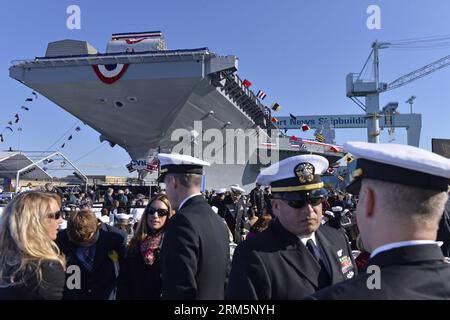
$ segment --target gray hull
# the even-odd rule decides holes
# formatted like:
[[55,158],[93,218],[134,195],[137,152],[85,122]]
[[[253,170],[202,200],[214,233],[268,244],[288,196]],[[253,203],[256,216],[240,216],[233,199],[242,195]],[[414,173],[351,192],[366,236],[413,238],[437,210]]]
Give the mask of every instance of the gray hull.
[[[41,94],[100,133],[102,139],[123,147],[130,155],[132,159],[145,159],[158,148],[170,149],[179,142],[171,139],[172,132],[177,129],[194,130],[194,121],[201,121],[202,130],[215,129],[250,129],[255,128],[274,129],[266,109],[234,73],[237,69],[237,58],[232,56],[218,56],[205,49],[112,55],[88,55],[73,57],[38,58],[33,60],[15,62],[10,69],[10,76]],[[250,188],[261,168],[261,164],[250,164],[248,162],[239,164],[215,165],[207,169],[206,188],[222,187],[237,183]],[[102,82],[94,70],[93,65],[127,64],[127,68],[119,80],[111,84]],[[284,139],[277,148],[283,150],[281,158],[297,154],[314,152],[325,155],[333,163],[344,154],[329,152],[325,148],[312,151],[306,147],[293,151]]]

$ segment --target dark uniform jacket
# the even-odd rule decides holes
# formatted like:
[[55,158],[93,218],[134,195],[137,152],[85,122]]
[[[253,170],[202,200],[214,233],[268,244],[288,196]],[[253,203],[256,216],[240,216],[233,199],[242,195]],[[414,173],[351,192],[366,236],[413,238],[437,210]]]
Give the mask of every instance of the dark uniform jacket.
[[18,285],[12,286],[4,286],[0,287],[0,300],[61,300],[63,296],[63,290],[65,283],[65,273],[60,263],[48,260],[42,261],[40,266],[42,274],[42,281],[38,284],[36,275],[34,273],[26,272],[24,276],[24,282]]
[[[64,299],[75,300],[107,300],[117,284],[116,270],[111,256],[114,250],[119,258],[118,262],[120,265],[125,249],[123,242],[123,238],[120,234],[113,232],[108,232],[100,228],[99,231],[99,237],[96,246],[92,272],[89,271],[79,259],[76,254],[77,250],[77,245],[69,240],[66,230],[59,231],[58,236],[56,241],[61,251],[65,254],[67,262],[67,266],[76,265],[80,268],[81,274],[81,289],[68,289],[66,285],[64,293]],[[68,277],[72,276],[68,273]]]
[[245,220],[246,206],[244,201],[241,197],[237,202],[233,202],[231,199],[223,205],[224,218],[227,224],[227,225],[233,236],[233,242],[238,243],[242,242],[242,237],[241,233],[245,227]]
[[196,299],[209,300],[219,300],[224,299],[224,289],[227,265],[229,258],[229,245],[226,227],[221,219],[211,208],[202,195],[191,197],[176,214],[168,221],[162,245],[161,254],[162,288],[162,299],[181,299],[192,300]]
[[[312,296],[316,299],[340,299],[361,300],[384,299],[388,300],[399,299],[450,299],[450,264],[444,261],[444,257],[439,247],[434,244],[424,244],[391,249],[387,251],[381,252],[366,262],[366,269],[353,279],[318,292]],[[379,278],[380,280],[380,290],[373,286],[376,283],[374,279],[375,272],[369,268],[370,265],[374,265],[379,266],[380,270]],[[372,289],[369,289],[367,283],[370,283]]]
[[445,205],[444,212],[441,218],[437,235],[437,241],[441,241],[444,243],[441,247],[442,253],[443,251],[444,256],[449,257],[450,255],[450,198],[449,198]]
[[331,279],[324,281],[320,276],[323,271],[321,266],[299,238],[286,230],[277,219],[263,232],[241,243],[237,248],[234,254],[232,267],[227,294],[227,299],[241,299],[278,300],[301,299],[330,284],[334,284],[353,277],[357,273],[349,245],[344,234],[339,230],[328,227],[322,226],[315,232],[316,240],[320,245],[328,262],[328,266],[331,270]]
[[258,216],[262,215],[265,203],[264,195],[264,191],[261,189],[254,188],[251,192],[250,195],[250,202],[252,207],[256,207],[257,213]]

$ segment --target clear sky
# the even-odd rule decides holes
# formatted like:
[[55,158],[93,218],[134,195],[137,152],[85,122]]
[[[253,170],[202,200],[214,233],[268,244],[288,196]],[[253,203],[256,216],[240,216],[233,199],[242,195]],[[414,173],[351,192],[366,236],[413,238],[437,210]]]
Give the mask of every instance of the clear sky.
[[[392,1],[338,0],[292,0],[288,1],[258,0],[237,1],[195,0],[159,1],[145,0],[113,1],[109,0],[83,1],[48,0],[32,1],[19,0],[9,1],[1,0],[0,30],[2,46],[0,53],[0,80],[1,100],[0,125],[7,124],[30,94],[31,90],[9,77],[10,60],[44,56],[48,42],[64,39],[86,40],[102,53],[112,33],[157,30],[163,31],[168,49],[207,47],[220,55],[232,54],[239,57],[239,76],[250,80],[254,91],[261,89],[268,93],[264,103],[269,105],[276,100],[282,107],[278,115],[316,115],[361,113],[360,109],[345,96],[345,77],[347,73],[360,71],[370,51],[371,43],[377,39],[385,41],[443,35],[450,35],[450,0],[400,0]],[[380,100],[381,107],[391,101],[399,101],[399,113],[409,113],[409,105],[404,102],[412,95],[417,96],[413,111],[423,114],[421,147],[431,150],[431,138],[450,138],[450,66],[401,88],[382,94]],[[29,113],[22,110],[20,122],[21,132],[6,132],[5,141],[0,147],[27,150],[46,150],[62,135],[77,122],[75,118],[45,98],[41,96],[31,104]],[[100,145],[99,134],[87,126],[80,124],[82,130],[75,133],[62,151],[87,174],[129,175],[125,167],[130,160],[128,154],[118,146]],[[450,45],[443,49],[423,50],[381,50],[381,81],[388,82],[440,58],[450,54]],[[336,138],[338,145],[350,140],[366,140],[365,129],[336,129]],[[81,8],[81,30],[68,30],[66,8],[73,3]],[[369,30],[366,25],[367,9],[373,3],[381,8],[381,30]],[[406,131],[398,128],[395,135],[396,143],[406,143]],[[389,138],[385,130],[380,139],[386,143]],[[51,149],[59,149],[61,141]],[[312,138],[312,133],[302,136]]]

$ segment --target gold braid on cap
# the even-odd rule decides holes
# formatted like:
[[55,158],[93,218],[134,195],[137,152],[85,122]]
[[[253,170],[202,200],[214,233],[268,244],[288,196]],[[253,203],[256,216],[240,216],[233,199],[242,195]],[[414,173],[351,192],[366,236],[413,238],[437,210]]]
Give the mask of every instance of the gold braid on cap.
[[363,170],[360,168],[356,169],[352,174],[352,180],[354,180],[359,177],[363,175]]
[[324,185],[323,181],[318,183],[306,185],[297,186],[277,187],[273,187],[271,188],[272,192],[288,192],[303,191],[307,191],[311,190],[318,189],[322,188]]

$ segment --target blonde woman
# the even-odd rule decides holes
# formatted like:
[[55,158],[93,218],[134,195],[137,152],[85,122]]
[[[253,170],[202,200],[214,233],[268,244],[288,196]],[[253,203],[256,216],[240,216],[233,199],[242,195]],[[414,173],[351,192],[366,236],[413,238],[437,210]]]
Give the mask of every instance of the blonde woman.
[[118,296],[119,299],[134,299],[132,300],[144,299],[151,300],[160,299],[161,291],[161,283],[159,255],[164,233],[165,227],[170,217],[174,214],[169,201],[166,195],[158,195],[153,198],[147,206],[142,216],[135,233],[130,242],[126,257],[120,277]]
[[62,222],[61,201],[57,194],[38,191],[29,191],[17,195],[6,207],[0,219],[0,300],[11,299],[41,300],[46,299],[52,300],[61,299],[65,282],[65,261],[54,241],[57,237],[58,225]]

